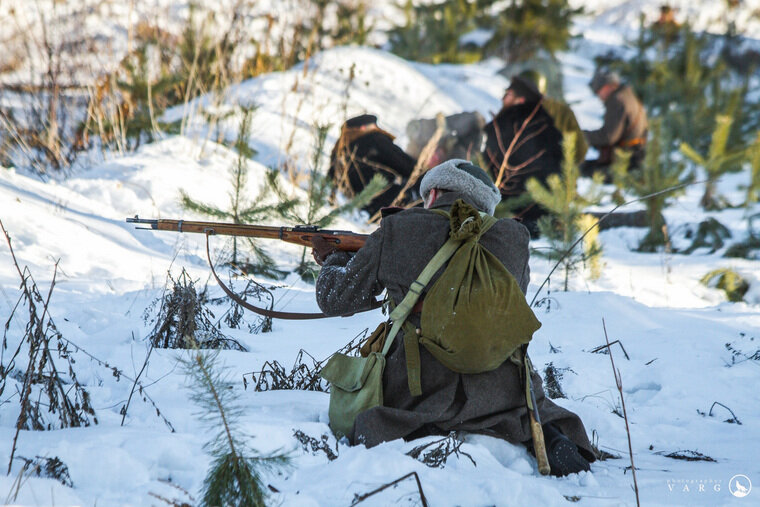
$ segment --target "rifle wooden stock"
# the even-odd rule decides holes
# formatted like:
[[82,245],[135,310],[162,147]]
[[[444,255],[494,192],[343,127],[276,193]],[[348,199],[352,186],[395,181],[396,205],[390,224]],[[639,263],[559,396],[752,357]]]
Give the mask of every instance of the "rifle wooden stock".
[[166,219],[141,219],[137,215],[133,218],[127,218],[125,222],[148,225],[147,229],[186,233],[194,233],[218,235],[238,236],[256,238],[275,239],[311,248],[311,239],[316,236],[320,237],[328,242],[333,243],[338,250],[352,252],[359,250],[365,243],[368,235],[345,231],[321,229],[316,226],[304,226],[286,227],[235,224],[227,223]]
[[551,471],[548,459],[543,430],[537,405],[531,376],[532,366],[529,358],[527,354],[527,345],[521,346],[522,354],[522,362],[524,367],[525,377],[526,401],[530,422],[530,426],[534,450],[539,471],[543,475],[548,475]]

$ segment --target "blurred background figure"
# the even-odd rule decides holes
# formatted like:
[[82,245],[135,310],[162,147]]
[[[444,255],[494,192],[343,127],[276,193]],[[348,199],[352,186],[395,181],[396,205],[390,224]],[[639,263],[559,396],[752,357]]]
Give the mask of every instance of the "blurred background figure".
[[368,205],[363,208],[372,216],[383,207],[390,205],[399,193],[413,172],[416,161],[394,143],[394,136],[378,126],[376,115],[364,114],[347,120],[341,128],[341,134],[331,153],[331,163],[327,175],[334,183],[335,189],[351,199],[359,194],[377,173],[381,175],[388,181],[388,186],[380,193],[376,195]]
[[585,130],[583,132],[589,145],[597,149],[599,153],[598,159],[586,161],[582,167],[582,174],[589,176],[598,171],[603,172],[607,181],[612,180],[609,168],[614,159],[614,149],[622,149],[631,153],[628,169],[638,168],[644,160],[648,125],[647,113],[643,105],[630,86],[622,83],[617,73],[598,69],[589,83],[590,88],[604,104],[605,111],[602,125],[599,129],[591,131]]

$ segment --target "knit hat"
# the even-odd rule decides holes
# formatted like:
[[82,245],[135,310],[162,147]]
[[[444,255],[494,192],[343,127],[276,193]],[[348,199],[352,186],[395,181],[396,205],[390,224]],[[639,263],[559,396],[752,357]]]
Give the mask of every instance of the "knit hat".
[[612,84],[616,85],[620,84],[620,76],[615,72],[598,69],[594,75],[589,83],[589,85],[593,92],[596,93],[604,86],[608,84]]
[[542,96],[535,83],[524,77],[518,75],[511,78],[511,83],[509,89],[513,90],[517,96],[525,98],[526,102],[532,103],[536,102],[542,98]]
[[435,188],[448,191],[464,193],[476,207],[493,215],[496,206],[501,200],[501,194],[490,178],[483,169],[465,160],[457,159],[451,159],[429,170],[422,179],[420,188],[421,194],[426,201],[431,190]]
[[371,125],[377,123],[377,117],[368,113],[348,119],[345,123],[345,127],[358,127],[366,125]]

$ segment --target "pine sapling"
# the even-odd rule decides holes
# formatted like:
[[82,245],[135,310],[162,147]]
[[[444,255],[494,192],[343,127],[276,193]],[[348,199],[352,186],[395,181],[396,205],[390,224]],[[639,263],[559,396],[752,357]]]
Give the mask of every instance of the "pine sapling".
[[706,210],[717,210],[722,209],[729,205],[728,201],[723,196],[717,195],[716,183],[720,176],[730,171],[739,169],[741,163],[746,155],[746,148],[729,146],[729,139],[733,118],[727,115],[718,115],[715,119],[715,128],[713,132],[708,153],[704,156],[700,154],[690,145],[686,143],[681,143],[680,151],[697,166],[703,168],[707,177],[704,194],[700,201],[700,205]]
[[[615,180],[638,197],[654,194],[656,195],[644,201],[649,229],[648,233],[642,240],[639,246],[639,251],[652,252],[666,243],[665,231],[666,223],[663,215],[663,211],[671,199],[684,191],[682,185],[690,180],[690,176],[684,174],[685,168],[683,163],[672,160],[672,156],[670,151],[671,139],[667,130],[663,131],[661,119],[653,119],[650,124],[652,134],[648,143],[646,157],[641,168],[630,171],[622,171],[619,167],[615,167]],[[674,187],[678,187],[669,192],[660,192]]]
[[[329,125],[317,125],[315,144],[309,169],[307,173],[306,200],[297,206],[290,206],[283,212],[283,216],[299,225],[312,225],[322,228],[329,226],[342,214],[364,207],[369,204],[373,197],[382,191],[386,185],[385,179],[379,174],[375,175],[361,192],[345,203],[339,206],[331,208],[329,201],[333,190],[332,182],[324,175],[323,166],[325,142]],[[307,249],[304,247],[298,267],[294,270],[306,281],[313,281],[319,271],[318,267],[307,259]],[[277,184],[276,178],[272,178],[271,182],[273,190],[282,202],[297,201],[296,197],[289,196],[287,192]]]
[[240,420],[245,410],[234,384],[230,382],[227,369],[219,364],[217,351],[202,351],[196,348],[181,360],[189,381],[190,397],[198,408],[197,417],[206,432],[213,435],[204,448],[212,456],[212,462],[204,480],[200,493],[200,505],[204,507],[233,505],[241,507],[266,506],[267,489],[261,478],[264,473],[280,469],[288,464],[288,458],[280,454],[261,457],[245,443],[251,438],[240,430]]
[[756,139],[747,152],[750,165],[750,180],[747,188],[747,192],[745,202],[745,208],[749,216],[751,207],[760,200],[760,131],[758,131]]
[[[248,145],[253,108],[243,108],[243,112],[237,138],[234,146],[238,154],[235,164],[230,168],[230,178],[231,186],[229,206],[226,210],[192,199],[184,190],[180,190],[181,204],[184,209],[205,215],[218,220],[225,220],[237,224],[251,224],[286,215],[297,204],[295,199],[272,200],[272,186],[277,174],[269,174],[256,197],[250,202],[246,197],[248,174],[248,161],[255,155],[255,151]],[[229,263],[243,271],[278,279],[283,278],[286,273],[278,269],[275,262],[263,248],[253,238],[240,238],[232,236],[232,257]],[[240,242],[246,245],[251,256],[243,259]]]
[[[570,273],[578,269],[579,264],[593,259],[601,255],[601,247],[597,241],[591,242],[582,250],[574,250],[574,245],[586,229],[581,228],[584,207],[598,199],[597,184],[585,195],[580,195],[577,190],[577,182],[579,175],[579,169],[575,161],[575,146],[574,135],[568,133],[563,140],[563,151],[564,157],[561,175],[553,174],[546,179],[547,187],[533,177],[526,183],[526,187],[534,201],[550,213],[540,218],[538,224],[541,235],[549,241],[548,251],[538,250],[537,255],[561,262],[564,269],[564,290],[567,291]],[[599,182],[597,177],[595,184]]]

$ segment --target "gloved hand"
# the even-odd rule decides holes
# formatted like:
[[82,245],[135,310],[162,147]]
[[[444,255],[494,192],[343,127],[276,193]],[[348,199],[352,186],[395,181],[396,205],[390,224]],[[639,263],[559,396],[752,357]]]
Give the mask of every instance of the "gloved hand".
[[328,256],[336,252],[337,250],[334,243],[329,242],[320,236],[314,236],[310,239],[313,247],[312,255],[316,263],[321,266]]

